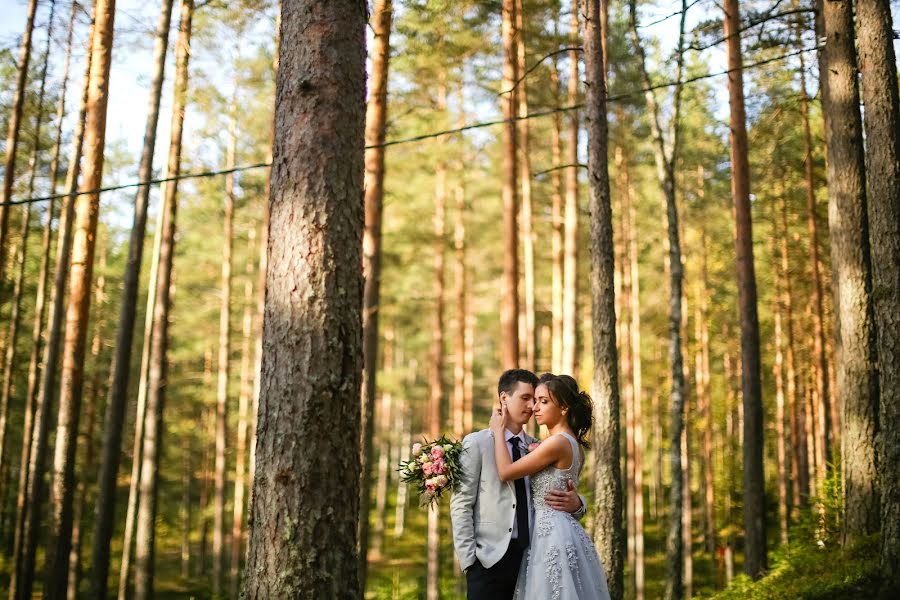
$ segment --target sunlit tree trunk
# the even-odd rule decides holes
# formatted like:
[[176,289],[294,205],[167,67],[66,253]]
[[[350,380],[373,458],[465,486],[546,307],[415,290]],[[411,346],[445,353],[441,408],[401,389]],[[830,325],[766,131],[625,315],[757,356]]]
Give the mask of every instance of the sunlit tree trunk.
[[741,323],[741,363],[744,423],[743,430],[743,452],[745,553],[744,572],[754,579],[761,577],[767,567],[767,553],[765,535],[765,506],[763,460],[763,418],[760,375],[760,353],[756,282],[753,252],[752,221],[750,205],[750,179],[744,102],[739,8],[737,0],[726,0],[724,6],[724,22],[729,72],[728,79],[731,132],[730,140],[732,193],[734,205],[736,258],[739,304]]
[[[50,534],[47,545],[44,595],[50,598],[63,598],[66,590],[69,553],[71,548],[72,506],[74,491],[75,454],[83,388],[84,359],[99,206],[99,192],[79,195],[75,200],[75,213],[68,301],[60,383],[60,394],[49,510]],[[85,130],[82,191],[95,190],[102,184],[109,77],[112,55],[115,0],[98,0],[95,6],[95,30],[91,55],[91,79]]]
[[[95,450],[94,437],[96,415],[103,392],[101,381],[105,380],[106,365],[101,364],[100,359],[101,348],[106,322],[104,310],[107,299],[105,288],[106,280],[105,276],[107,261],[108,242],[104,241],[101,246],[98,274],[95,286],[95,313],[94,332],[91,344],[91,362],[93,369],[89,396],[84,406],[84,421],[82,428],[80,443],[83,455],[78,466],[81,472],[91,473],[95,468],[94,459]],[[83,515],[85,504],[88,500],[90,482],[85,476],[77,481],[76,496],[74,501],[72,541],[68,566],[67,600],[77,600],[81,577],[81,553],[83,533]]]
[[[122,434],[130,373],[135,319],[150,190],[150,186],[140,186],[135,197],[135,206],[122,292],[111,389],[107,404],[103,432],[103,445],[92,550],[90,584],[92,594],[99,600],[107,598],[107,582],[109,569],[110,541],[114,528],[116,480],[121,459]],[[154,63],[138,180],[146,181],[152,176],[160,102],[163,84],[173,0],[162,0],[154,48]]]
[[516,143],[517,137],[516,115],[518,110],[516,86],[518,79],[518,55],[516,29],[516,0],[502,0],[502,15],[501,32],[503,48],[503,57],[501,107],[505,123],[503,129],[502,176],[503,228],[503,243],[504,251],[501,293],[501,365],[503,369],[518,367],[519,343],[518,321],[519,315],[518,284],[518,229],[517,225],[518,205],[518,176]]
[[874,444],[877,431],[878,391],[876,341],[872,302],[872,264],[870,254],[862,127],[859,102],[852,3],[847,0],[824,1],[824,22],[826,37],[827,85],[822,108],[831,115],[826,124],[826,144],[828,149],[829,221],[833,277],[834,311],[836,319],[836,340],[837,398],[842,408],[841,460],[844,511],[842,523],[842,536],[845,543],[878,531],[880,510]]
[[[136,524],[135,579],[135,599],[142,600],[152,597],[154,592],[155,548],[156,521],[160,456],[163,430],[163,414],[166,391],[168,364],[168,320],[171,307],[171,288],[175,242],[178,180],[165,183],[163,195],[161,238],[153,318],[142,448],[141,455],[134,460],[141,460]],[[176,67],[173,94],[173,107],[168,158],[166,170],[167,177],[177,177],[180,173],[184,116],[187,97],[188,69],[194,8],[193,0],[182,0],[178,37],[176,45]]]
[[[521,213],[520,217],[523,257],[524,283],[524,340],[520,340],[524,353],[525,364],[531,369],[535,368],[536,354],[535,301],[535,260],[534,256],[535,236],[533,229],[533,210],[530,144],[530,129],[527,117],[529,110],[527,94],[527,78],[518,82],[516,91],[517,101],[517,113],[519,117],[517,148],[519,152],[519,173],[521,184]],[[526,61],[525,25],[524,4],[523,0],[515,0],[516,4],[517,58],[516,70],[519,75],[524,74],[527,68]]]
[[[17,343],[21,320],[23,289],[25,277],[28,240],[31,228],[31,203],[25,203],[21,209],[21,219],[18,251],[15,258],[16,271],[14,280],[11,312],[5,341],[6,345],[4,356],[2,387],[0,391],[0,471],[9,472],[6,436],[8,423],[9,403],[12,390]],[[29,161],[29,174],[26,195],[29,199],[33,195],[38,167],[38,155],[41,149],[41,131],[44,124],[45,107],[44,102],[48,67],[50,60],[50,44],[53,33],[53,21],[56,1],[52,1],[48,18],[47,35],[37,100],[37,113],[35,119],[34,138]],[[0,481],[0,498],[5,499],[8,476],[4,475]],[[2,268],[0,268],[0,287],[2,287]],[[3,206],[0,210],[4,210],[9,207]]]
[[[773,311],[774,315],[774,337],[775,355],[773,368],[776,390],[776,417],[775,426],[776,448],[776,474],[778,497],[778,516],[780,540],[782,544],[787,543],[788,529],[788,513],[786,455],[786,444],[784,427],[785,409],[785,393],[786,381],[784,360],[785,348],[785,342],[783,328],[783,319],[782,290],[784,286],[784,274],[776,271],[776,286]],[[775,226],[771,240],[771,245],[776,246],[776,238],[787,235],[787,231],[781,231]],[[777,262],[777,256],[773,256],[773,262]],[[778,251],[773,247],[773,254]]]
[[[552,153],[551,190],[551,304],[552,310],[551,333],[551,370],[555,373],[562,373],[563,297],[563,264],[564,260],[563,245],[563,186],[560,171],[562,164],[562,149],[561,140],[562,120],[561,113],[557,112],[552,117],[551,149]],[[559,107],[560,89],[558,63],[554,56],[551,68],[551,93],[557,109]],[[553,22],[558,23],[558,14]]]
[[[25,30],[22,39],[17,67],[16,81],[8,127],[2,196],[0,196],[0,285],[5,279],[6,252],[9,243],[8,236],[8,229],[9,217],[12,207],[6,204],[12,197],[15,175],[19,136],[24,105],[27,91],[26,86],[31,56],[32,37],[36,10],[38,4],[37,0],[29,0]],[[4,294],[0,294],[0,309],[5,302]]]
[[370,24],[373,34],[372,52],[372,70],[369,82],[369,99],[366,109],[365,141],[368,148],[365,155],[365,227],[363,241],[363,271],[365,280],[363,318],[363,344],[364,362],[362,391],[363,395],[361,455],[362,473],[359,488],[360,497],[359,540],[360,586],[364,594],[368,568],[367,561],[371,475],[373,456],[374,416],[376,397],[376,387],[382,243],[382,216],[384,199],[385,153],[384,146],[388,103],[387,98],[393,4],[392,0],[375,0]]
[[880,398],[877,410],[879,435],[877,460],[881,498],[881,570],[883,578],[882,591],[900,589],[900,258],[900,131],[900,104],[890,5],[887,0],[857,0],[856,17],[863,98],[865,106],[866,167],[868,187],[868,217],[873,269],[873,297],[877,339],[878,370]]
[[9,599],[30,598],[33,584],[40,519],[40,500],[43,496],[51,412],[53,408],[57,368],[63,324],[65,295],[68,280],[75,204],[73,194],[77,191],[79,170],[83,146],[91,80],[94,26],[88,34],[86,68],[82,88],[80,111],[73,136],[65,187],[67,197],[60,219],[56,261],[57,267],[48,317],[48,334],[43,353],[43,369],[36,399],[31,446],[25,475],[27,483],[20,488],[17,500],[18,511],[14,544],[15,568],[9,581]]
[[[222,590],[226,550],[225,545],[225,498],[227,482],[226,467],[226,453],[228,420],[228,391],[230,371],[231,299],[234,206],[234,173],[227,173],[225,179],[224,214],[222,258],[217,376],[216,435],[213,550],[213,594],[218,595]],[[226,169],[233,169],[235,163],[237,107],[236,103],[237,87],[231,101],[226,159]]]
[[[577,257],[579,210],[578,167],[578,146],[580,122],[578,110],[570,110],[568,123],[569,137],[566,153],[565,195],[563,213],[564,224],[563,233],[562,352],[559,372],[574,375],[577,359],[576,355],[577,335],[576,327],[577,309]],[[567,88],[567,104],[572,107],[578,103],[579,64],[577,51],[573,50],[568,53],[569,68]],[[573,48],[579,46],[579,13],[578,0],[572,0],[570,13],[569,34],[569,43]],[[598,23],[598,36],[602,36]]]
[[[365,100],[365,4],[341,0],[312,5],[298,0],[282,1],[282,39],[276,98],[276,129],[270,203],[271,212],[262,371],[255,474],[248,559],[242,595],[248,599],[281,597],[352,598],[359,595],[357,532],[360,499],[339,486],[318,486],[322,470],[341,472],[347,482],[359,482],[360,388],[363,362],[362,333],[363,280],[362,263]],[[328,518],[328,537],[301,523],[322,523]],[[314,560],[307,568],[297,568],[297,549]],[[312,296],[297,295],[297,288],[309,290]],[[324,329],[312,323],[328,323]]]
[[[250,405],[252,400],[252,378],[251,367],[252,361],[253,315],[254,301],[253,288],[254,266],[252,258],[248,258],[245,269],[244,298],[244,307],[242,319],[242,335],[239,394],[238,423],[236,435],[235,456],[234,494],[232,512],[232,529],[229,577],[230,583],[229,593],[231,598],[237,598],[239,594],[240,568],[244,545],[244,526],[247,455],[247,447]],[[251,228],[248,233],[249,248],[255,249],[256,241],[256,230]]]
[[600,25],[600,4],[598,0],[588,0],[584,5],[585,25],[584,43],[586,71],[586,120],[588,128],[588,176],[590,183],[592,318],[592,344],[594,363],[592,395],[595,405],[594,443],[596,448],[595,499],[592,509],[596,532],[604,532],[598,544],[600,558],[606,570],[611,599],[622,600],[624,593],[624,559],[625,541],[622,526],[622,485],[620,471],[619,392],[615,332],[613,234],[608,169],[608,126]]
[[[44,332],[44,318],[47,308],[47,289],[49,281],[52,227],[57,201],[51,198],[47,208],[47,217],[42,240],[42,255],[37,284],[24,414],[15,517],[13,553],[13,566],[10,581],[10,598],[15,594],[16,570],[20,555],[23,527],[27,509],[25,503],[39,378],[40,374],[40,361]],[[55,142],[49,170],[51,175],[49,195],[54,196],[57,191],[59,164],[63,136],[62,129],[65,112],[65,99],[68,83],[74,25],[79,6],[73,2],[67,33],[66,52],[63,68],[62,81],[57,102]],[[76,124],[76,132],[73,136],[73,142],[79,145],[83,129],[83,110]],[[58,232],[60,243],[66,226],[61,213]]]
[[[469,318],[468,301],[468,274],[466,266],[466,217],[467,207],[465,183],[465,163],[463,159],[458,167],[453,188],[455,205],[454,230],[454,270],[455,286],[453,295],[455,306],[453,331],[454,361],[453,407],[453,430],[458,439],[470,431],[467,427],[471,427],[471,406],[467,407],[467,392],[471,377],[471,368],[467,368],[467,323]],[[461,126],[465,121],[463,87],[459,87],[459,121]]]
[[[378,463],[375,505],[375,522],[371,545],[371,553],[374,560],[380,560],[382,556],[386,513],[389,463],[391,450],[391,414],[394,402],[391,394],[385,390],[382,394],[378,415]],[[388,328],[385,332],[383,363],[384,374],[386,378],[392,377],[394,364],[394,345],[395,337],[393,328]]]

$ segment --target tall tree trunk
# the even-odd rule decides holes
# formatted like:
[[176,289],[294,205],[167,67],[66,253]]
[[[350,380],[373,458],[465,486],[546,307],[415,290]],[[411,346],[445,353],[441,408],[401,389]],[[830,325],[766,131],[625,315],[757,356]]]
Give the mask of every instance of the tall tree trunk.
[[[402,420],[398,432],[400,437],[398,441],[398,445],[400,449],[400,461],[408,460],[409,455],[411,432],[411,417],[406,401],[401,399],[398,408]],[[405,528],[405,520],[408,491],[408,485],[398,478],[396,497],[395,516],[395,522],[393,536],[395,539],[400,537],[404,534]]]
[[824,3],[824,23],[826,30],[827,87],[822,110],[831,114],[826,124],[826,143],[828,150],[829,216],[836,329],[837,398],[843,409],[841,460],[844,496],[843,541],[847,543],[879,530],[879,501],[874,442],[877,431],[878,387],[872,300],[872,268],[867,217],[862,125],[859,104],[852,4],[846,0],[831,0]]
[[600,4],[598,0],[587,0],[585,7],[585,31],[584,40],[586,71],[586,119],[588,127],[588,178],[591,183],[590,190],[592,280],[592,345],[594,358],[593,395],[596,409],[594,439],[596,454],[594,517],[596,531],[604,533],[599,545],[600,558],[607,571],[611,599],[622,600],[624,593],[624,533],[622,529],[622,488],[620,472],[619,397],[613,288],[613,237],[607,156],[608,140],[605,87],[600,26]]
[[[37,0],[30,0],[29,2],[25,29],[21,44],[17,67],[16,86],[13,97],[11,114],[8,123],[8,131],[2,195],[0,199],[0,286],[3,286],[8,240],[8,231],[9,215],[12,207],[7,204],[12,198],[16,167],[18,143],[25,98],[27,91],[26,86],[31,56],[31,50],[34,21],[37,5]],[[0,290],[0,309],[5,301],[5,295]]]
[[[341,471],[348,481],[358,481],[360,425],[362,262],[364,151],[365,103],[365,4],[346,0],[312,5],[298,0],[283,0],[282,39],[276,108],[276,134],[272,180],[269,254],[272,259],[268,273],[263,341],[264,348],[257,445],[257,461],[250,542],[243,595],[248,598],[293,597],[352,598],[359,594],[357,543],[358,496],[337,488],[323,490],[314,484],[325,469]],[[307,568],[298,568],[295,557],[299,548],[312,559]]]
[[[244,287],[244,308],[242,320],[242,337],[239,393],[238,424],[236,436],[235,476],[232,527],[232,538],[229,575],[230,581],[229,595],[233,598],[239,597],[240,570],[244,536],[243,519],[245,512],[245,500],[247,453],[247,446],[250,404],[252,400],[252,375],[251,370],[252,358],[251,340],[253,336],[253,285],[254,265],[252,259],[248,259],[246,265],[246,277]],[[248,245],[254,249],[256,236],[255,229],[251,228],[248,233]]]
[[516,29],[516,0],[502,0],[502,40],[504,56],[503,61],[501,106],[504,119],[502,164],[503,240],[504,253],[501,292],[501,365],[504,370],[518,366],[519,346],[518,318],[519,314],[518,285],[518,230],[517,226],[518,204],[518,172],[516,156],[517,125],[515,120],[517,113],[517,90],[515,86],[518,79],[518,55]]
[[[387,501],[388,473],[391,450],[391,415],[393,404],[392,395],[385,390],[382,394],[378,416],[378,464],[375,505],[375,522],[371,550],[371,554],[375,560],[380,560],[382,556]],[[392,376],[394,364],[394,348],[395,336],[393,328],[387,328],[385,332],[384,355],[383,361],[385,377]]]
[[[559,372],[575,375],[576,357],[577,273],[577,257],[579,202],[578,183],[578,147],[580,120],[578,110],[571,110],[569,117],[569,143],[566,150],[566,167],[563,241],[562,354]],[[578,103],[578,52],[573,50],[568,53],[569,67],[567,104],[572,107]],[[573,0],[570,14],[569,37],[571,47],[577,47],[579,38],[578,0]],[[599,22],[597,35],[602,37]]]
[[23,507],[18,510],[14,548],[16,566],[9,583],[9,599],[30,598],[33,584],[40,517],[40,500],[44,495],[44,483],[51,412],[53,407],[56,376],[64,314],[65,291],[68,281],[75,199],[78,183],[78,175],[83,146],[91,80],[94,28],[92,24],[88,37],[86,67],[82,89],[80,112],[73,137],[65,186],[67,195],[59,223],[59,241],[57,247],[57,268],[48,318],[48,337],[43,353],[43,370],[37,396],[31,445],[26,476],[27,484],[20,487],[17,505]]
[[684,421],[679,448],[683,470],[682,503],[683,509],[681,514],[682,524],[683,565],[683,597],[689,600],[692,596],[693,586],[693,558],[692,551],[693,547],[691,478],[690,454],[691,450],[691,432],[690,403],[686,400],[684,404]]
[[739,5],[737,0],[724,0],[724,20],[729,72],[728,78],[731,132],[730,149],[732,172],[732,193],[734,205],[736,260],[741,331],[741,364],[744,420],[743,433],[744,522],[745,536],[745,551],[744,572],[755,580],[761,577],[767,566],[767,553],[765,535],[765,506],[763,460],[763,418],[760,377],[760,353],[756,282],[752,242],[752,219],[750,203],[750,179],[743,87]]
[[[702,467],[704,519],[704,534],[706,549],[711,558],[715,556],[716,545],[714,468],[714,422],[712,412],[712,402],[710,373],[709,300],[709,278],[707,240],[705,227],[701,222],[700,233],[701,267],[701,286],[698,302],[699,316],[698,323],[700,348],[698,354],[696,377],[701,383],[698,389],[702,392],[698,400],[701,405],[700,417],[702,424]],[[698,172],[697,193],[701,204],[705,198],[705,170],[700,166]]]
[[[833,402],[829,385],[829,373],[825,339],[823,299],[824,295],[820,265],[817,205],[814,180],[812,136],[809,113],[809,98],[806,85],[806,74],[805,55],[801,52],[798,56],[800,62],[801,104],[801,114],[804,132],[804,176],[806,196],[807,220],[807,227],[809,239],[809,269],[812,276],[813,296],[812,318],[813,316],[813,345],[816,395],[823,415],[827,418],[829,407]],[[804,497],[809,497],[810,480],[802,474],[798,482],[800,494]],[[802,47],[802,21],[798,18],[796,30],[798,47]],[[825,78],[821,78],[823,83],[821,92],[824,99],[826,87]],[[826,428],[822,433],[822,442],[827,442],[828,436]]]
[[364,277],[363,322],[363,344],[364,366],[363,370],[361,428],[361,478],[359,486],[359,504],[360,508],[358,542],[360,591],[364,595],[368,571],[367,555],[369,531],[369,513],[371,490],[371,468],[373,456],[374,415],[376,394],[382,243],[382,217],[384,200],[385,150],[384,146],[388,104],[387,100],[390,53],[390,39],[393,11],[393,0],[375,0],[370,24],[373,30],[372,67],[369,96],[366,109],[365,140],[367,148],[365,155],[365,225],[363,241],[363,273]]
[[[563,186],[560,171],[562,164],[561,132],[562,128],[562,117],[559,111],[552,116],[552,137],[551,206],[552,229],[551,234],[551,251],[552,271],[551,278],[552,326],[551,339],[551,370],[555,373],[562,373],[563,321],[563,304],[564,300],[563,279],[563,264],[564,260],[563,243]],[[556,108],[560,107],[559,99],[560,91],[558,64],[555,56],[551,68],[551,92]],[[554,23],[558,23],[558,14],[555,14]]]
[[[103,432],[103,444],[92,548],[90,586],[92,595],[99,600],[107,598],[107,582],[109,569],[110,541],[114,529],[116,480],[121,458],[122,434],[130,373],[135,319],[150,190],[150,186],[140,186],[135,197],[133,222],[129,242],[128,257],[125,270],[116,341],[112,383],[106,409]],[[151,178],[155,148],[160,103],[165,67],[173,0],[162,0],[154,48],[154,64],[138,179],[142,182]]]
[[877,327],[877,347],[879,388],[877,461],[881,496],[881,569],[884,580],[883,590],[900,589],[900,462],[900,336],[900,189],[900,105],[890,6],[886,0],[859,0],[855,6],[865,111],[866,159],[869,235],[871,240],[874,314]]
[[[49,598],[65,598],[72,523],[72,505],[74,490],[74,462],[83,386],[84,358],[99,205],[99,192],[79,195],[75,200],[74,237],[72,247],[71,273],[62,366],[49,513],[51,530],[46,552],[45,595]],[[86,123],[82,191],[95,190],[102,184],[109,77],[112,55],[115,0],[98,0],[95,6],[95,31],[91,56],[91,78]]]
[[[32,443],[40,364],[44,331],[44,318],[47,308],[47,288],[49,280],[52,226],[56,204],[56,200],[50,199],[47,210],[47,218],[42,241],[42,257],[38,276],[25,403],[16,505],[16,519],[14,529],[13,572],[11,576],[10,593],[14,594],[15,571],[19,561],[26,506],[25,502],[28,478],[28,470]],[[65,97],[67,91],[74,25],[79,6],[73,2],[68,28],[62,81],[57,104],[55,141],[50,166],[50,181],[49,196],[55,195],[57,190],[59,163],[62,144],[62,127],[65,114]],[[78,128],[83,132],[83,119],[79,118],[73,142],[80,145]],[[60,239],[65,225],[61,218],[58,228]]]
[[[780,540],[782,544],[786,544],[788,540],[788,509],[787,486],[786,444],[784,427],[785,409],[785,393],[786,381],[784,360],[785,348],[785,342],[783,330],[783,318],[782,291],[784,284],[783,279],[785,274],[776,270],[776,286],[773,311],[774,315],[774,335],[775,357],[773,367],[773,371],[776,387],[776,420],[775,425],[776,447],[776,473],[778,500],[778,516]],[[777,237],[787,235],[787,231],[780,231],[774,226],[770,245],[775,246]],[[780,189],[782,196],[778,202],[783,202],[784,189]],[[777,261],[778,256],[773,256],[773,262]],[[778,251],[773,247],[773,254]],[[778,222],[773,218],[773,224]]]
[[[95,416],[103,391],[101,381],[108,379],[102,375],[105,369],[100,360],[101,347],[106,325],[103,309],[107,299],[105,288],[108,242],[104,241],[101,246],[97,281],[95,287],[95,308],[96,314],[91,346],[91,362],[93,369],[91,384],[91,391],[84,408],[84,422],[80,443],[83,455],[79,466],[81,471],[89,473],[94,469],[94,444]],[[72,541],[68,566],[67,600],[76,600],[81,578],[81,552],[83,537],[82,518],[90,484],[89,478],[83,477],[77,482],[75,502],[73,512],[73,522]]]
[[[517,149],[519,150],[521,191],[521,203],[522,213],[520,217],[523,251],[524,286],[525,304],[524,310],[525,330],[524,348],[525,364],[532,368],[536,368],[535,286],[534,244],[535,236],[533,229],[533,207],[531,177],[530,130],[527,117],[529,110],[526,81],[522,79],[518,83],[516,92],[517,100],[517,111],[519,116]],[[525,20],[523,0],[516,0],[516,28],[518,36],[516,69],[520,77],[526,70]]]
[[[225,175],[224,215],[222,256],[217,376],[215,480],[213,548],[213,592],[215,596],[221,592],[223,583],[223,571],[225,560],[225,498],[227,482],[226,469],[226,456],[228,391],[230,368],[230,319],[234,207],[234,172]],[[236,84],[230,107],[228,142],[226,153],[226,169],[233,169],[235,162],[237,115],[237,87]]]
[[[16,267],[11,311],[4,358],[2,389],[0,393],[0,470],[9,470],[5,464],[9,459],[6,449],[6,435],[10,397],[15,376],[14,369],[21,314],[22,302],[29,234],[31,229],[31,203],[25,203],[22,208],[19,248],[15,261]],[[29,199],[33,195],[38,166],[38,155],[41,149],[41,132],[43,125],[45,111],[44,102],[48,67],[50,60],[50,50],[53,32],[53,22],[55,10],[55,1],[51,0],[43,62],[41,69],[34,134],[34,140],[29,161],[29,175],[26,194]],[[5,475],[0,481],[0,498],[6,498],[5,487],[8,479]]]
[[684,413],[684,369],[682,351],[682,308],[683,274],[678,209],[676,200],[675,161],[677,156],[683,67],[684,37],[687,8],[686,0],[682,2],[679,39],[676,55],[676,81],[673,116],[669,126],[669,139],[665,139],[660,121],[660,110],[650,83],[644,51],[638,33],[636,2],[631,0],[630,5],[631,32],[635,48],[640,56],[642,78],[647,89],[645,97],[650,119],[658,181],[663,190],[666,202],[668,259],[670,280],[669,299],[669,340],[671,375],[671,406],[672,426],[670,432],[670,458],[672,473],[672,486],[670,492],[669,532],[667,538],[667,570],[666,599],[678,599],[683,597],[683,514],[683,480],[680,448]]
[[[155,526],[159,475],[158,468],[163,429],[163,413],[167,381],[168,319],[171,303],[171,289],[176,227],[178,180],[165,183],[161,213],[159,264],[157,276],[150,349],[146,403],[143,429],[142,452],[133,460],[140,460],[139,497],[137,501],[135,569],[135,599],[142,600],[153,596],[155,560]],[[194,5],[193,0],[182,0],[178,37],[175,54],[176,60],[170,140],[166,170],[167,177],[179,177],[184,117],[187,96],[188,74]]]
[[182,440],[183,471],[182,480],[182,529],[181,558],[181,577],[187,580],[190,576],[191,555],[192,507],[193,470],[192,439],[189,435],[183,435]]
[[118,600],[126,600],[131,563],[139,492],[138,486],[140,481],[141,455],[143,444],[143,434],[146,410],[148,376],[150,365],[150,355],[153,330],[154,308],[156,300],[156,290],[158,277],[164,213],[164,207],[160,206],[155,224],[155,229],[148,283],[142,350],[135,415],[135,429],[132,452],[132,468],[129,483],[129,492],[125,518],[118,590],[117,596]]
[[[466,217],[465,158],[462,159],[457,169],[454,185],[455,212],[454,227],[454,271],[455,283],[454,294],[455,310],[454,345],[455,351],[453,397],[454,414],[453,427],[454,434],[460,439],[469,431],[467,423],[467,396],[468,386],[471,380],[471,369],[467,369],[467,323],[469,318],[468,303],[468,287],[466,261]],[[459,121],[461,126],[465,122],[463,86],[459,87]],[[471,420],[470,411],[468,415]]]

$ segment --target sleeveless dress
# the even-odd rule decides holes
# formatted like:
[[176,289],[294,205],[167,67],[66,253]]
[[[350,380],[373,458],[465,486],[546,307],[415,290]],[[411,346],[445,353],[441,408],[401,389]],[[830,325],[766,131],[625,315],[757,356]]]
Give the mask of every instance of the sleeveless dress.
[[562,433],[572,446],[573,456],[572,465],[567,469],[559,469],[551,465],[530,476],[532,501],[534,506],[534,530],[518,576],[514,600],[606,600],[610,598],[604,571],[593,543],[581,525],[571,514],[550,508],[545,504],[544,496],[551,489],[566,489],[566,480],[577,482],[582,467],[578,443],[572,435]]

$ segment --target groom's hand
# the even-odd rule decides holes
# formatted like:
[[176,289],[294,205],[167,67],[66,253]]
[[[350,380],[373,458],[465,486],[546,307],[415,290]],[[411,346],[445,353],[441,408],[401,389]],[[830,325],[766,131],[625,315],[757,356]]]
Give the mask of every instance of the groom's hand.
[[544,498],[547,505],[556,510],[569,513],[573,513],[582,508],[582,502],[575,489],[574,483],[568,479],[566,490],[551,490],[546,494]]

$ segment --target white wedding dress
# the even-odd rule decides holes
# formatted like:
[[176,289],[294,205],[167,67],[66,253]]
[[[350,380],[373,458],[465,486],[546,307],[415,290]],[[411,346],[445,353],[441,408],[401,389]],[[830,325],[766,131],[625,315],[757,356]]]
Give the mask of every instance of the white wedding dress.
[[531,495],[534,506],[534,530],[518,576],[514,600],[606,600],[610,598],[604,571],[593,543],[581,525],[571,514],[550,508],[545,504],[544,496],[551,489],[565,490],[567,479],[577,482],[582,467],[578,444],[573,436],[563,433],[572,445],[573,457],[572,465],[567,469],[560,469],[550,466],[530,476],[531,484]]

